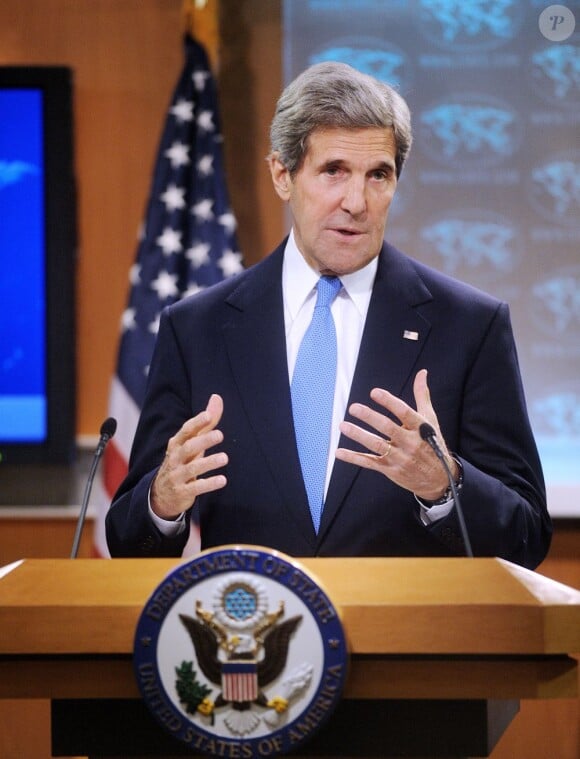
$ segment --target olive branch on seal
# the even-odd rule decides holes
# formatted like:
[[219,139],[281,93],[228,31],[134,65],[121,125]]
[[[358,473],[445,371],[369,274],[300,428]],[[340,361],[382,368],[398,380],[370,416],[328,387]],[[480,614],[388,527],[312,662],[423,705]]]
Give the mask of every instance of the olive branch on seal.
[[[181,665],[174,668],[177,676],[175,685],[180,701],[185,707],[188,714],[196,714],[198,707],[211,692],[211,689],[202,683],[197,679],[197,674],[193,668],[193,662],[189,661],[182,661]],[[212,715],[212,725],[213,723],[213,713]]]

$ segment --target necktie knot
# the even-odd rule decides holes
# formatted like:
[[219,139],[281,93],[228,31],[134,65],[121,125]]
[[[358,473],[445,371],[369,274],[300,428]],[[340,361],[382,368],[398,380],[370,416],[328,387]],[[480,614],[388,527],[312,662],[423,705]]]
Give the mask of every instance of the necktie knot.
[[325,276],[320,277],[317,284],[317,296],[316,307],[329,307],[338,293],[342,285],[340,279],[335,276]]

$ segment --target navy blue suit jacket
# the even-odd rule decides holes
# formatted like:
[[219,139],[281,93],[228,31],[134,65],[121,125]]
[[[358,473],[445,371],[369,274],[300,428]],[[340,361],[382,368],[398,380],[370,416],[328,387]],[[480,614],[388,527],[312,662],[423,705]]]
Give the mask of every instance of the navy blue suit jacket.
[[[224,414],[219,427],[226,438],[219,448],[228,452],[227,487],[197,499],[203,548],[230,543],[247,543],[268,546],[295,556],[437,556],[462,555],[464,548],[455,511],[427,528],[421,523],[415,497],[378,473],[337,461],[334,466],[318,536],[313,530],[294,437],[286,353],[281,281],[283,244],[273,254],[243,273],[164,310],[149,378],[148,389],[132,452],[129,475],[117,493],[107,518],[107,539],[112,556],[180,556],[188,534],[169,539],[159,533],[147,515],[147,493],[170,438],[188,418],[204,409],[212,392],[224,398]],[[447,446],[463,461],[464,477],[461,499],[474,553],[480,556],[497,556],[535,568],[548,551],[551,531],[540,463],[529,425],[507,305],[414,261],[387,244],[381,254],[349,400],[368,403],[371,389],[382,386],[414,406],[412,383],[418,370],[426,367],[432,400]],[[353,443],[343,438],[341,445],[353,448]]]

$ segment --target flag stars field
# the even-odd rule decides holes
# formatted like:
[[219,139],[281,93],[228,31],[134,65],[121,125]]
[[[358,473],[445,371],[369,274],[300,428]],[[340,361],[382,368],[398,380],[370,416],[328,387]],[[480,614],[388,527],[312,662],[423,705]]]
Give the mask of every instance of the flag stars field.
[[166,227],[157,239],[157,243],[161,248],[165,256],[180,252],[183,248],[181,240],[183,233],[170,227]]
[[214,218],[213,210],[213,201],[209,198],[204,198],[192,206],[191,211],[199,222],[208,221]]
[[170,109],[170,113],[175,116],[178,122],[182,123],[191,121],[193,118],[193,109],[194,105],[192,101],[184,99],[179,99],[177,103]]
[[218,261],[218,264],[223,273],[224,277],[229,277],[243,270],[242,262],[242,258],[241,254],[230,250],[226,250]]
[[168,298],[175,298],[179,293],[179,289],[177,285],[177,275],[165,271],[161,271],[156,279],[151,283],[151,287],[157,294],[160,300],[165,300]]
[[198,116],[197,120],[197,124],[200,130],[208,132],[214,131],[215,128],[213,122],[213,113],[210,111],[202,111]]
[[179,187],[174,184],[170,184],[165,191],[161,194],[160,199],[164,204],[168,212],[184,209],[186,205],[185,196],[185,187]]
[[121,322],[121,326],[123,331],[135,329],[136,327],[136,312],[134,308],[128,308],[123,311]]
[[175,142],[165,151],[164,155],[170,159],[171,164],[174,169],[190,164],[189,151],[190,149],[188,145],[180,142]]
[[210,75],[208,71],[202,70],[198,70],[192,73],[192,79],[195,89],[199,92],[203,91],[205,87],[206,82]]
[[133,286],[138,284],[141,280],[141,264],[135,263],[130,267],[129,278],[130,284]]
[[[156,336],[158,334],[160,321],[160,313],[157,313],[155,319],[149,324],[147,329],[149,333]],[[146,370],[147,375],[148,373],[149,367],[147,365]]]
[[218,222],[232,235],[238,225],[234,216],[231,212],[230,212],[219,215]]
[[213,172],[213,157],[210,153],[201,157],[197,164],[197,168],[200,174],[204,176],[210,176]]
[[198,242],[190,247],[185,254],[186,257],[196,269],[210,261],[209,255],[211,246],[207,243]]

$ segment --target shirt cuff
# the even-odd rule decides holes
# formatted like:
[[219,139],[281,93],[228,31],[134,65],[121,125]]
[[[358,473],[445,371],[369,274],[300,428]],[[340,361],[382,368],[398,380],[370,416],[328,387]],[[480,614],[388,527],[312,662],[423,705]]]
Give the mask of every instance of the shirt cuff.
[[420,508],[420,519],[424,526],[428,526],[448,515],[451,511],[454,505],[454,499],[452,498],[446,502],[428,507],[416,496],[415,496]]
[[166,537],[174,537],[180,534],[186,527],[185,516],[185,512],[182,512],[176,520],[165,520],[155,514],[151,506],[150,497],[150,489],[148,495],[148,512],[151,519],[158,530]]

